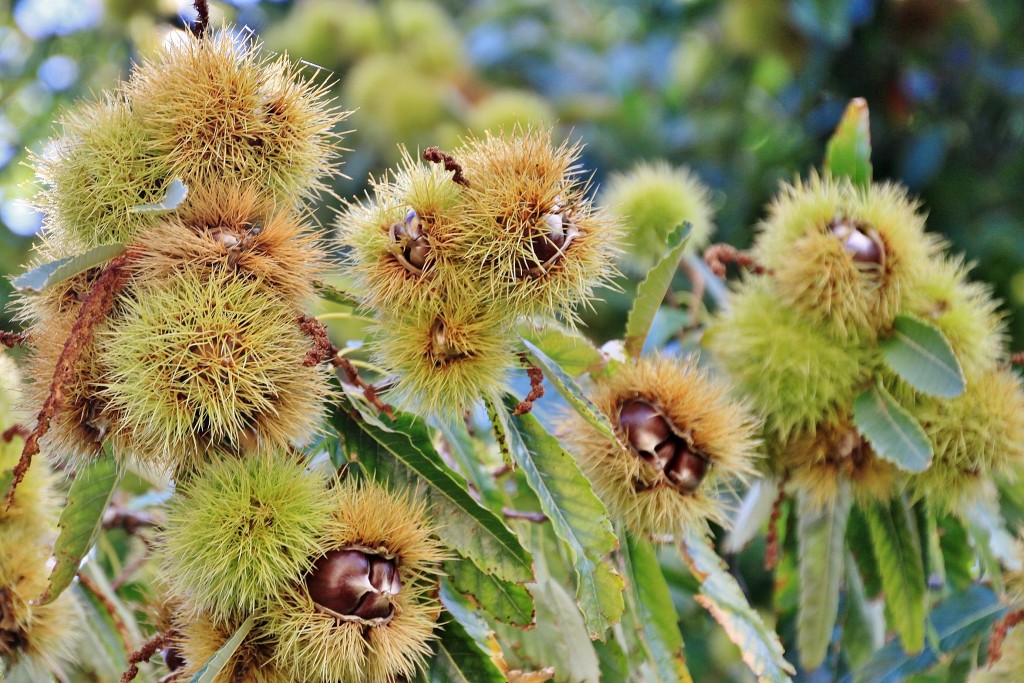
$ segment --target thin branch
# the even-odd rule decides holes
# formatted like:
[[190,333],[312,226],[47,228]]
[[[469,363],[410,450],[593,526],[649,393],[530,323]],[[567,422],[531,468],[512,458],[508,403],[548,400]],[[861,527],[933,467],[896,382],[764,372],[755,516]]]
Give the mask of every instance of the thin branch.
[[195,21],[191,23],[189,29],[193,36],[198,39],[203,39],[206,34],[209,24],[210,18],[208,0],[194,0],[193,6],[197,13],[197,17]]
[[999,661],[1002,655],[1002,646],[1010,629],[1024,621],[1024,610],[1017,610],[1008,613],[1003,620],[996,624],[993,629],[988,651],[988,662],[989,666]]
[[81,585],[94,594],[110,617],[126,649],[128,648],[131,641],[131,636],[125,623],[121,617],[115,605],[105,593],[83,573],[79,572],[77,576]]
[[768,269],[759,264],[749,252],[740,251],[731,245],[723,243],[710,245],[705,251],[704,257],[707,264],[715,275],[719,277],[724,277],[726,273],[726,265],[735,264],[759,275],[769,273]]
[[1020,366],[1024,365],[1024,352],[1014,352],[1010,357],[1010,364],[1013,365]]
[[[528,364],[527,371],[530,382],[530,390],[527,396],[516,407],[513,412],[513,415],[517,416],[529,413],[532,409],[535,402],[544,396],[545,392],[543,385],[544,376],[540,368]],[[525,361],[525,354],[521,358]]]
[[156,523],[151,515],[144,512],[131,510],[112,504],[104,513],[102,523],[104,529],[121,529],[130,535],[135,536],[141,529],[155,527]]
[[778,495],[773,503],[771,514],[768,524],[768,532],[766,540],[765,565],[765,571],[773,571],[777,566],[780,558],[779,537],[779,531],[778,526],[781,515],[781,508],[786,496],[785,489],[787,477],[785,475],[780,482]]
[[335,365],[343,370],[350,383],[362,389],[365,397],[377,410],[383,413],[393,420],[395,419],[394,408],[388,404],[381,401],[374,386],[365,382],[359,375],[351,361],[339,354],[335,354],[333,361]]
[[0,344],[2,344],[8,348],[12,348],[26,343],[28,337],[27,333],[22,332],[20,333],[3,330],[0,330]]
[[8,443],[12,441],[15,436],[19,436],[24,439],[28,439],[32,431],[23,425],[16,423],[3,432],[0,438],[3,442]]
[[301,331],[312,339],[313,346],[304,357],[303,365],[307,367],[313,367],[336,356],[338,349],[329,340],[326,326],[315,317],[303,315],[298,318],[298,323]]
[[30,467],[32,459],[40,450],[39,442],[49,429],[50,424],[62,406],[65,396],[65,388],[72,376],[82,356],[91,344],[95,328],[105,319],[113,304],[116,296],[127,283],[130,275],[128,267],[135,257],[135,253],[129,252],[115,258],[106,265],[87,296],[57,361],[47,397],[37,417],[35,428],[26,440],[21,457],[13,471],[14,475],[6,500],[8,510],[13,503],[16,490]]
[[426,149],[422,154],[423,159],[432,163],[443,163],[445,170],[453,173],[452,181],[464,187],[469,187],[469,183],[464,175],[462,166],[455,160],[453,156],[440,150],[439,147],[433,146]]
[[165,634],[157,634],[146,640],[140,648],[130,654],[128,659],[129,667],[127,671],[121,676],[120,683],[131,683],[139,673],[139,669],[138,664],[148,661],[163,645],[166,639]]

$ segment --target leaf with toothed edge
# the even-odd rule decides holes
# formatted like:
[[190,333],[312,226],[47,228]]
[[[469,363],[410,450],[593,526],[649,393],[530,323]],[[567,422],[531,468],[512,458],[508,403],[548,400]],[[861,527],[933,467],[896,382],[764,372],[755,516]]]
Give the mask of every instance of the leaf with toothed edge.
[[126,251],[126,244],[115,243],[98,246],[82,254],[77,255],[42,264],[20,275],[12,280],[12,285],[16,290],[41,292],[48,288],[72,278],[90,269],[101,265]]
[[784,658],[784,650],[777,634],[764,623],[760,616],[749,604],[742,590],[705,537],[692,532],[685,535],[681,543],[684,559],[694,574],[701,582],[700,593],[694,598],[708,611],[723,628],[730,640],[740,648],[742,659],[756,676],[759,683],[792,683],[790,676],[795,674],[795,668]]
[[431,683],[505,683],[506,677],[490,658],[473,639],[459,621],[450,618],[440,629],[440,635],[438,639],[435,652],[426,671],[427,680]]
[[461,478],[447,467],[431,445],[430,437],[423,422],[401,413],[386,431],[355,415],[349,414],[343,405],[332,410],[331,423],[342,437],[346,452],[368,467],[381,467],[386,474],[408,478],[411,472],[416,474],[415,480],[426,484],[432,501],[445,523],[438,529],[443,541],[486,572],[494,574],[505,580],[517,583],[530,581],[534,577],[532,556],[499,517],[472,498]]
[[211,683],[216,680],[253,627],[256,615],[250,614],[235,632],[196,673],[189,683]]
[[644,281],[638,286],[635,300],[627,319],[625,338],[625,350],[630,357],[639,356],[656,314],[672,282],[692,230],[692,224],[685,222],[676,227],[667,238],[668,250],[666,255],[648,274]]
[[880,383],[855,397],[853,408],[853,422],[858,431],[870,444],[872,449],[877,456],[894,464],[902,470],[913,473],[925,471],[931,463],[933,455],[932,445],[922,427],[912,415],[898,403]]
[[156,214],[167,213],[177,210],[188,196],[188,188],[186,184],[179,179],[175,178],[168,185],[163,197],[159,202],[131,207],[130,213],[152,213]]
[[678,681],[692,681],[684,656],[684,645],[678,622],[678,618],[669,587],[660,566],[655,548],[650,540],[627,533],[625,537],[625,546],[622,556],[631,588],[629,598],[639,624],[641,649],[646,652],[660,683],[674,683]]
[[100,532],[104,513],[124,472],[109,447],[104,447],[102,455],[94,459],[78,471],[67,496],[67,503],[59,518],[58,525],[60,531],[53,550],[55,561],[46,590],[38,602],[45,605],[54,601],[71,583],[80,566],[82,560],[91,548]]
[[570,376],[528,339],[520,338],[526,349],[529,357],[543,372],[547,380],[551,383],[566,402],[585,420],[602,434],[618,444],[618,439],[609,420],[585,395],[575,380]]
[[478,569],[472,562],[456,561],[445,563],[445,570],[452,589],[470,598],[490,615],[501,622],[522,628],[528,628],[534,624],[535,616],[534,600],[527,588],[521,585],[506,581]]
[[623,594],[624,580],[612,568],[606,558],[618,545],[606,508],[593,492],[590,482],[583,474],[576,462],[531,414],[509,416],[518,401],[508,396],[505,406],[488,404],[490,416],[499,440],[506,443],[512,458],[523,473],[529,486],[537,495],[541,508],[552,525],[552,529],[568,550],[577,578],[577,603],[584,616],[592,639],[601,638],[607,629],[619,621],[624,610]]

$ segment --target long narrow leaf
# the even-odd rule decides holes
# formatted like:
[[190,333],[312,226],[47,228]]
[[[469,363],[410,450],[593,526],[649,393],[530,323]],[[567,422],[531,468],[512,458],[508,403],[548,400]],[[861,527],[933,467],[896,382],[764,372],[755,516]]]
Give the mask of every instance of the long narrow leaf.
[[81,254],[42,264],[13,279],[12,284],[18,290],[39,292],[72,278],[90,269],[100,265],[119,255],[125,251],[126,245],[117,243],[101,245]]
[[593,492],[590,484],[573,458],[562,449],[557,439],[551,437],[531,414],[512,417],[499,406],[492,406],[492,419],[500,438],[507,443],[511,455],[540,501],[541,509],[548,517],[555,533],[565,544],[575,569],[577,581],[577,602],[584,616],[592,638],[600,638],[611,625],[619,621],[624,609],[623,596],[624,580],[608,565],[607,556],[618,544],[605,508]]
[[[439,530],[443,540],[458,552],[486,572],[495,574],[505,580],[520,583],[533,579],[532,557],[512,531],[492,512],[473,499],[458,476],[446,467],[430,445],[429,439],[414,439],[405,433],[380,429],[341,409],[332,413],[332,423],[343,438],[346,449],[357,459],[362,455],[368,458],[375,456],[399,463],[413,472],[429,487],[437,513],[444,521]],[[420,429],[406,421],[408,428]]]
[[649,540],[637,538],[631,534],[627,534],[623,557],[629,582],[630,603],[639,623],[642,648],[647,652],[661,683],[673,683],[692,680],[686,665],[683,651],[684,643],[679,629],[677,613],[673,604],[668,584],[661,570],[655,548]]
[[845,535],[852,499],[848,487],[843,487],[838,498],[832,504],[823,507],[812,502],[811,497],[802,491],[798,497],[798,523],[800,598],[797,626],[797,641],[802,666],[808,670],[816,669],[824,662],[833,634],[839,609],[839,595],[843,579]]
[[827,146],[825,165],[826,170],[834,176],[848,178],[856,185],[867,188],[872,178],[870,125],[867,102],[861,97],[851,100],[837,128]]
[[111,451],[105,448],[104,452],[78,471],[67,497],[67,503],[58,520],[59,534],[54,547],[55,563],[46,589],[38,602],[45,604],[52,602],[69,586],[75,575],[83,558],[93,545],[101,529],[103,515],[121,478],[122,471]]
[[691,570],[701,581],[700,592],[695,599],[711,613],[733,643],[739,647],[743,660],[755,675],[759,683],[791,683],[791,675],[795,673],[793,666],[785,659],[783,648],[776,633],[764,623],[760,616],[748,603],[739,585],[705,538],[692,533],[683,538],[682,549],[684,558]]
[[638,286],[635,300],[627,319],[625,338],[625,352],[632,357],[639,356],[655,316],[670,286],[689,237],[692,231],[692,224],[683,222],[668,235],[667,242],[668,251],[665,256],[648,274],[644,281]]
[[493,662],[488,655],[484,653],[462,625],[454,619],[450,619],[442,628],[436,650],[427,670],[427,679],[432,683],[505,683],[506,677]]
[[965,380],[961,366],[949,342],[936,326],[913,316],[901,315],[895,319],[892,336],[880,343],[883,359],[890,368],[917,390],[937,396],[951,398],[962,395],[965,389]]
[[900,406],[884,387],[879,384],[872,387],[855,398],[853,406],[853,421],[859,433],[869,441],[874,452],[881,458],[893,463],[905,471],[915,473],[923,471],[930,465],[933,455],[932,445],[922,427],[907,410]]
[[909,513],[902,499],[897,497],[888,503],[876,503],[867,507],[866,512],[874,554],[878,562],[887,606],[905,650],[910,653],[919,652],[924,646],[927,589],[919,542],[910,525]]
[[196,673],[189,683],[213,683],[218,677],[253,627],[256,615],[250,615],[239,627],[235,632]]
[[494,618],[504,623],[525,628],[533,625],[535,617],[535,607],[533,598],[525,586],[503,580],[495,575],[482,572],[472,562],[454,561],[446,564],[445,570],[452,588],[460,593],[469,597]]

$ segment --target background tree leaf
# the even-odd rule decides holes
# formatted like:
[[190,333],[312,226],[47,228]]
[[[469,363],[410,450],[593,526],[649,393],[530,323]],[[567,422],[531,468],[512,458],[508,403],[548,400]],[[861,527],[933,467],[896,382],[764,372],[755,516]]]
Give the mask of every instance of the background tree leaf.
[[20,275],[12,280],[13,287],[18,290],[40,292],[50,287],[74,277],[92,268],[99,266],[124,252],[127,246],[123,244],[103,244],[78,255],[64,258],[42,264]]
[[549,359],[569,375],[575,377],[590,370],[601,366],[604,362],[604,357],[589,339],[578,332],[568,330],[553,323],[548,323],[539,327],[527,326],[522,332],[522,336],[527,339]]
[[900,406],[885,388],[877,384],[855,398],[853,406],[853,421],[859,433],[867,439],[876,455],[896,465],[902,470],[914,473],[924,471],[930,465],[933,454],[932,446],[922,427],[907,410]]
[[157,214],[173,212],[184,202],[188,195],[188,186],[181,180],[174,177],[167,186],[164,195],[159,202],[134,206],[129,211],[133,213],[153,213]]
[[919,540],[911,527],[910,514],[902,498],[897,497],[886,503],[877,502],[865,507],[865,511],[875,556],[878,562],[887,607],[906,652],[919,652],[924,645],[927,588]]
[[939,603],[931,613],[929,619],[936,633],[939,652],[928,643],[920,653],[909,655],[903,651],[898,641],[892,641],[878,651],[868,664],[854,673],[843,678],[840,683],[901,683],[917,673],[925,671],[938,663],[940,657],[950,655],[986,633],[991,626],[1006,613],[1006,608],[1001,604],[993,591],[985,586],[973,585],[965,591],[954,595]]
[[[384,466],[393,475],[396,462],[418,475],[414,481],[427,484],[436,516],[445,521],[438,531],[443,541],[486,572],[495,574],[507,581],[526,582],[533,578],[532,556],[516,536],[495,513],[480,505],[469,493],[460,477],[449,469],[434,450],[424,424],[420,420],[400,415],[393,426],[396,431],[385,431],[341,409],[332,410],[332,423],[342,437],[346,451],[369,467]],[[397,430],[403,427],[416,436]]]
[[189,683],[213,683],[218,677],[238,648],[252,629],[255,619],[255,615],[251,613],[232,635],[196,673]]
[[676,227],[667,237],[667,254],[648,274],[638,287],[635,299],[627,319],[625,338],[625,349],[628,355],[634,357],[639,356],[655,316],[670,286],[679,264],[682,254],[692,230],[692,224],[685,222]]
[[624,581],[608,564],[607,555],[617,547],[618,543],[605,507],[593,492],[590,484],[575,461],[531,414],[512,417],[499,406],[493,406],[491,416],[500,439],[506,442],[513,459],[523,473],[531,489],[536,493],[542,510],[548,518],[556,535],[562,540],[570,555],[577,577],[577,600],[592,638],[600,638],[611,625],[619,621],[624,609],[623,595]]
[[101,529],[104,513],[122,476],[122,470],[108,446],[103,452],[79,469],[69,491],[66,506],[61,513],[58,523],[59,533],[53,551],[55,561],[46,590],[39,600],[40,604],[47,604],[56,599],[70,584],[78,570],[83,558],[93,545]]
[[478,605],[494,618],[504,623],[525,628],[534,624],[535,614],[535,607],[533,598],[524,586],[504,580],[497,576],[483,572],[473,562],[457,561],[450,561],[445,564],[445,571],[452,588],[458,592],[471,598]]
[[776,633],[764,623],[760,616],[749,604],[742,590],[706,538],[690,532],[684,537],[681,547],[684,559],[691,570],[701,581],[700,593],[694,598],[708,611],[723,628],[730,640],[739,647],[743,660],[755,675],[759,683],[789,683],[796,669],[784,658],[784,650]]
[[618,442],[618,438],[609,420],[585,395],[574,379],[570,376],[542,351],[526,338],[520,338],[526,349],[531,361],[543,371],[546,379],[553,385],[564,400],[590,424],[611,440]]
[[454,619],[449,619],[441,628],[441,633],[436,645],[434,656],[430,660],[426,673],[427,680],[431,683],[505,683],[506,677],[460,623]]
[[672,683],[692,680],[686,665],[683,649],[684,645],[669,587],[662,572],[654,546],[648,539],[635,537],[627,532],[622,556],[629,581],[627,594],[632,612],[637,622],[639,644],[646,653],[659,682]]
[[824,662],[838,616],[840,591],[843,579],[845,535],[852,499],[848,486],[843,486],[838,497],[831,505],[821,506],[814,503],[812,496],[802,490],[797,494],[800,595],[797,625],[797,643],[802,666],[808,670],[816,669]]
[[886,364],[903,379],[919,391],[941,397],[952,398],[962,395],[965,389],[965,380],[961,366],[948,341],[940,330],[930,323],[909,315],[899,315],[895,320],[892,336],[882,341],[879,346]]
[[867,102],[862,98],[856,98],[850,101],[838,126],[828,143],[825,160],[825,170],[835,177],[849,178],[854,184],[863,187],[870,185],[872,178],[870,120]]

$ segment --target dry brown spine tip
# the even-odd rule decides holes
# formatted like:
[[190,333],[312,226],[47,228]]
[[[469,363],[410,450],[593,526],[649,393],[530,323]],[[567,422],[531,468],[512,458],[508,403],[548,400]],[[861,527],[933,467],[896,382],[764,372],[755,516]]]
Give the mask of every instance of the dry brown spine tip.
[[362,547],[352,547],[329,551],[316,562],[306,580],[306,586],[311,598],[318,607],[344,620],[354,620],[376,625],[384,625],[393,618],[395,611],[393,600],[399,593],[402,586],[396,558]]

